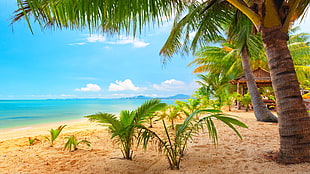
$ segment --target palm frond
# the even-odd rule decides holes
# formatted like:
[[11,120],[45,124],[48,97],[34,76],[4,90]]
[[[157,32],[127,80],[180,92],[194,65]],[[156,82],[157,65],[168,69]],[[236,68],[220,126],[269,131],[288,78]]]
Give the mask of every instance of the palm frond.
[[25,17],[30,25],[30,17],[41,24],[42,27],[78,29],[88,29],[90,32],[99,31],[111,33],[117,33],[124,32],[128,34],[131,33],[135,35],[137,31],[142,32],[144,26],[159,25],[168,20],[172,17],[174,12],[182,9],[185,2],[177,0],[176,1],[166,0],[133,0],[129,1],[109,0],[17,0],[19,5],[19,9],[15,11],[15,15],[12,21],[13,23]]
[[[223,39],[222,35],[223,27],[222,29],[223,24],[230,20],[231,16],[231,9],[226,5],[222,5],[225,3],[215,3],[205,12],[205,8],[207,1],[200,3],[197,1],[196,3],[192,3],[188,8],[188,12],[184,17],[180,17],[184,13],[180,13],[176,16],[173,27],[167,40],[159,53],[167,58],[171,57],[174,53],[179,52],[182,54],[186,54],[191,51],[195,52],[197,48],[205,46],[207,42],[212,41],[218,41]],[[166,61],[165,57],[163,61]]]

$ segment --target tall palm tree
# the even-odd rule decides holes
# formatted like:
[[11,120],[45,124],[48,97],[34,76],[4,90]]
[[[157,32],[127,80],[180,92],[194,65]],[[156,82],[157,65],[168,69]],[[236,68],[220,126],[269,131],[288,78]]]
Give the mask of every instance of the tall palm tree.
[[[291,163],[306,161],[310,161],[310,118],[303,103],[299,90],[299,85],[291,56],[287,46],[288,34],[288,30],[293,21],[303,17],[310,5],[309,0],[235,0],[228,0],[224,1],[218,0],[193,1],[173,0],[133,0],[129,1],[121,0],[18,0],[20,9],[16,13],[15,21],[21,19],[24,15],[27,20],[30,14],[44,26],[54,26],[58,28],[66,27],[71,28],[87,28],[92,31],[99,28],[103,31],[119,33],[120,31],[124,31],[128,33],[142,30],[143,25],[155,21],[160,22],[164,19],[170,18],[175,11],[177,13],[175,24],[167,43],[161,52],[170,55],[179,50],[187,52],[197,49],[197,44],[218,38],[221,33],[221,26],[231,19],[231,13],[237,8],[250,19],[257,30],[262,33],[263,42],[266,50],[271,77],[277,101],[277,112],[279,117],[280,147],[280,153],[281,161]],[[192,41],[190,32],[197,31]],[[180,41],[182,34],[187,39]],[[184,12],[188,13],[183,17]]]
[[[258,121],[275,122],[278,120],[267,108],[264,104],[261,97],[256,85],[252,70],[251,69],[249,59],[247,55],[248,51],[247,52],[245,48],[241,53],[234,45],[226,43],[222,43],[222,47],[204,47],[195,55],[199,56],[188,65],[199,65],[194,69],[194,73],[201,73],[206,72],[213,75],[204,76],[204,79],[206,78],[228,76],[225,78],[221,78],[222,84],[229,83],[229,80],[236,78],[244,72],[247,77],[248,88],[250,92],[253,105],[254,109],[255,116]],[[259,67],[267,66],[267,63],[264,63],[265,58],[263,55],[262,58],[252,58],[252,67],[255,69]],[[210,85],[214,84],[214,82],[219,80],[209,79],[210,82],[206,82],[208,80],[204,80],[206,83],[210,83]],[[219,95],[219,93],[224,92],[219,90],[213,90],[218,92],[215,97]],[[257,57],[261,54],[256,54]],[[262,49],[258,51],[263,52]],[[240,58],[240,53],[241,55],[242,58]],[[243,71],[241,70],[243,66]],[[214,89],[219,87],[215,87]]]
[[[198,38],[205,38],[200,35],[205,35],[212,29],[201,31],[200,29],[207,25],[204,21],[208,19],[196,17],[194,22],[190,21],[194,16],[203,16],[204,13],[215,13],[215,9],[220,3],[224,7],[228,3],[239,10],[250,19],[257,31],[262,33],[262,37],[267,56],[273,86],[277,102],[277,113],[279,117],[280,149],[280,161],[287,163],[294,163],[304,161],[310,161],[310,129],[307,128],[310,126],[310,118],[307,112],[299,91],[299,85],[291,55],[287,45],[289,28],[296,19],[303,17],[310,5],[309,0],[289,0],[285,1],[273,0],[260,0],[256,1],[252,0],[247,1],[241,0],[228,0],[224,1],[210,0],[202,1],[201,6],[196,4],[191,6],[192,10],[184,17],[176,18],[175,24],[162,52],[170,56],[175,52],[185,50],[179,48],[183,33],[189,33],[192,31],[198,31],[189,47],[195,50]],[[185,37],[183,42],[188,43],[191,38]],[[188,44],[184,47],[188,49]],[[195,29],[191,27],[196,26]]]
[[288,0],[286,1],[270,0],[246,1],[240,0],[226,0],[232,5],[238,9],[250,19],[257,30],[262,33],[262,37],[267,56],[273,86],[277,102],[277,111],[279,118],[280,147],[279,160],[285,163],[295,163],[307,161],[310,161],[310,118],[307,112],[299,91],[299,84],[294,67],[293,61],[287,45],[288,38],[288,31],[293,21],[302,16],[309,7],[310,4],[309,0]]
[[277,117],[273,115],[263,102],[262,98],[258,89],[250,63],[250,57],[256,57],[256,60],[261,60],[261,57],[257,57],[262,55],[263,49],[261,39],[255,35],[253,35],[253,28],[250,20],[245,17],[246,16],[237,10],[234,18],[229,26],[228,34],[229,36],[229,40],[235,44],[241,57],[242,65],[244,74],[247,81],[247,86],[250,93],[252,103],[256,119],[259,121],[274,122],[278,121]]
[[[206,72],[215,74],[224,73],[232,75],[232,72],[237,72],[233,78],[240,76],[241,70],[241,65],[240,61],[242,60],[243,71],[248,80],[248,88],[250,92],[256,118],[260,121],[276,121],[276,117],[273,116],[263,103],[259,92],[257,89],[251,68],[255,69],[261,67],[268,69],[268,65],[261,39],[256,36],[251,34],[252,26],[249,20],[243,19],[244,15],[240,14],[236,14],[236,19],[232,20],[237,23],[230,26],[228,30],[230,40],[233,44],[226,43],[222,43],[222,47],[203,47],[195,56],[199,56],[188,65],[194,64],[198,66],[194,69],[194,73],[201,73]],[[310,47],[306,44],[309,38],[307,33],[303,33],[295,34],[298,29],[298,27],[291,30],[292,35],[290,37],[289,48],[292,53],[295,65],[295,68],[298,75],[298,79],[302,80],[309,76],[309,69],[308,65],[310,64],[308,56],[310,51]],[[252,64],[250,65],[247,54],[250,54]],[[242,45],[248,45],[243,50]],[[241,59],[239,55],[239,54],[241,54]]]

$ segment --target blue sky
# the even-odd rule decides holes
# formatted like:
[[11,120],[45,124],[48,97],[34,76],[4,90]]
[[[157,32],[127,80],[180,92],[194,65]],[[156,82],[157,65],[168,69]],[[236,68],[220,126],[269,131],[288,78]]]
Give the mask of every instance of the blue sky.
[[[187,64],[193,60],[193,56],[173,56],[172,61],[163,67],[159,51],[168,36],[170,29],[169,25],[167,25],[155,30],[151,30],[144,33],[136,39],[130,36],[122,36],[108,37],[94,34],[90,36],[87,31],[53,30],[46,30],[42,31],[35,25],[34,34],[31,34],[25,21],[15,23],[13,27],[14,31],[10,25],[10,20],[12,12],[16,9],[15,0],[0,0],[0,26],[1,30],[0,35],[0,99],[30,99],[65,98],[114,98],[139,95],[154,96],[169,96],[177,94],[190,94],[199,86],[194,82],[197,76],[191,73],[194,67],[187,67]],[[305,21],[301,23],[302,31],[310,33],[310,24],[309,17]]]

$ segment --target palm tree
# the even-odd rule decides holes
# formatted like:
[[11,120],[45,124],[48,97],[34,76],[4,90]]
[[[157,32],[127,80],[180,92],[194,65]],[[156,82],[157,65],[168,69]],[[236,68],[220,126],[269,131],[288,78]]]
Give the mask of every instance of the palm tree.
[[[194,69],[194,73],[198,73],[207,72],[214,75],[208,75],[209,79],[210,78],[225,76],[229,76],[223,79],[222,84],[229,83],[229,80],[233,79],[241,75],[242,71],[241,67],[243,67],[243,73],[247,76],[248,82],[248,87],[250,92],[256,118],[259,121],[276,122],[277,118],[270,112],[264,104],[261,97],[256,85],[252,71],[250,65],[249,59],[247,55],[248,53],[247,49],[243,49],[243,51],[238,50],[235,45],[224,42],[221,48],[213,46],[214,47],[204,47],[195,55],[199,56],[188,65],[201,65]],[[264,64],[265,56],[260,56],[262,52],[262,45],[261,47],[252,44],[254,43],[261,43],[258,37],[252,35],[250,38],[247,38],[248,42],[252,43],[249,47],[257,50],[253,61],[252,67],[255,68],[268,66],[266,62]],[[218,80],[213,79],[208,82],[204,83],[204,84],[208,83],[213,84]],[[224,91],[217,90],[213,91],[218,91],[216,96],[219,99],[217,95]],[[219,88],[219,86],[214,86],[213,89]],[[239,39],[241,34],[234,34],[239,36]],[[240,53],[242,58],[239,57]],[[252,49],[251,52],[255,52]],[[205,77],[201,76],[199,77],[207,78]]]
[[[41,22],[42,26],[54,26],[58,28],[66,27],[71,28],[87,28],[92,31],[100,29],[105,32],[118,33],[122,31],[135,34],[137,30],[142,31],[143,25],[155,21],[160,24],[164,19],[171,18],[172,14],[176,11],[175,23],[171,33],[161,53],[171,55],[178,51],[188,52],[191,50],[196,50],[198,43],[206,43],[206,41],[217,40],[221,34],[222,24],[232,20],[231,16],[237,8],[250,19],[257,30],[262,33],[262,38],[267,55],[269,68],[277,102],[277,112],[279,117],[280,147],[280,160],[287,163],[293,163],[305,161],[310,161],[310,128],[310,118],[307,112],[299,91],[299,85],[291,55],[287,46],[288,34],[288,30],[291,24],[298,18],[302,18],[310,5],[309,0],[251,0],[247,1],[241,0],[234,0],[220,1],[216,0],[194,1],[170,0],[134,0],[130,1],[116,0],[81,0],[77,1],[73,0],[18,0],[19,4],[19,9],[13,22],[24,17],[29,21],[29,14],[33,15],[36,20]],[[191,40],[191,34],[192,30],[196,32],[195,36]],[[183,35],[186,39],[181,41]]]
[[[250,92],[256,118],[260,121],[270,121],[272,122],[278,120],[271,113],[263,103],[255,82],[251,68],[255,69],[261,67],[268,69],[267,60],[265,56],[262,41],[259,37],[251,34],[252,26],[247,19],[241,19],[245,16],[241,14],[236,15],[236,19],[232,20],[237,24],[232,24],[228,31],[229,37],[233,44],[229,44],[225,42],[223,43],[221,48],[217,47],[204,47],[195,55],[199,56],[188,65],[192,65],[195,64],[199,66],[194,69],[194,73],[198,73],[207,72],[213,74],[220,74],[218,73],[234,75],[240,76],[241,69],[240,60],[242,60],[243,71],[248,81],[248,88]],[[305,77],[309,76],[309,69],[308,65],[310,64],[310,59],[306,56],[310,53],[310,48],[307,44],[308,36],[306,33],[299,33],[301,34],[291,35],[291,39],[289,43],[289,49],[291,50],[295,64],[296,71],[299,76],[299,79],[305,79]],[[252,64],[250,64],[247,54],[250,54]],[[292,34],[296,32],[297,28],[291,30]],[[241,46],[241,48],[237,49],[236,45]],[[242,48],[243,45],[247,45],[247,48]],[[237,50],[242,50],[241,53]],[[237,54],[241,54],[241,57]],[[231,78],[237,78],[235,76]]]
[[[241,57],[242,65],[244,74],[247,81],[247,86],[250,93],[250,98],[252,102],[255,116],[258,121],[273,122],[277,122],[278,120],[276,116],[274,116],[266,106],[263,101],[255,81],[253,72],[252,71],[250,63],[250,57],[256,57],[256,60],[260,60],[266,56],[258,57],[258,56],[262,55],[263,49],[262,43],[260,38],[253,34],[252,25],[249,19],[246,18],[245,15],[237,11],[234,19],[229,27],[228,33],[230,41],[234,43],[238,48],[238,51]],[[252,64],[257,65],[258,64]]]
[[93,115],[85,116],[87,118],[91,121],[95,121],[100,123],[108,127],[112,135],[111,138],[116,138],[115,142],[119,144],[124,158],[131,160],[133,155],[133,150],[132,150],[136,133],[136,128],[142,125],[146,121],[148,116],[161,109],[167,105],[165,103],[161,103],[159,99],[152,99],[147,101],[146,101],[139,107],[133,111],[124,110],[120,112],[119,118],[113,114],[105,113],[98,113]]
[[267,56],[273,86],[277,102],[277,111],[279,118],[280,148],[279,156],[281,161],[285,163],[295,163],[307,161],[310,161],[310,128],[310,118],[307,112],[299,91],[299,85],[291,55],[287,45],[289,28],[296,19],[303,16],[310,5],[309,0],[289,0],[285,1],[267,0],[252,1],[234,0],[226,0],[232,5],[238,9],[250,19],[257,30],[262,33],[262,37]]
[[[277,103],[277,113],[279,118],[280,148],[280,161],[287,163],[295,163],[303,161],[310,161],[310,146],[307,145],[310,143],[310,131],[308,128],[310,124],[310,117],[309,117],[299,91],[299,85],[291,55],[287,45],[289,27],[297,19],[303,17],[310,5],[309,0],[289,0],[285,1],[269,0],[248,1],[240,0],[229,0],[225,1],[207,0],[200,3],[190,4],[188,12],[184,17],[181,15],[177,16],[169,37],[161,52],[166,55],[171,56],[176,52],[183,51],[195,50],[198,43],[202,44],[207,39],[212,39],[217,37],[219,32],[220,26],[211,26],[207,20],[211,20],[216,17],[214,13],[225,10],[227,15],[231,10],[227,2],[231,5],[239,10],[250,19],[256,30],[262,33],[262,38],[267,55],[270,72]],[[193,31],[197,31],[193,39],[189,35]],[[227,22],[226,18],[218,18],[223,23]],[[308,143],[301,143],[300,139],[304,142]]]
[[232,87],[229,83],[229,78],[226,77],[228,76],[223,76],[222,74],[212,73],[204,75],[202,73],[196,76],[201,79],[197,81],[195,81],[199,84],[206,90],[209,95],[215,98],[215,100],[213,104],[213,108],[218,109],[219,109],[223,106],[227,99],[228,95],[228,94],[232,92]]
[[288,42],[288,46],[292,56],[294,62],[295,68],[299,82],[303,85],[305,81],[309,78],[310,68],[308,65],[310,64],[310,57],[309,59],[310,51],[310,34],[308,33],[298,33],[299,27],[294,27],[294,28],[290,30],[290,38]]

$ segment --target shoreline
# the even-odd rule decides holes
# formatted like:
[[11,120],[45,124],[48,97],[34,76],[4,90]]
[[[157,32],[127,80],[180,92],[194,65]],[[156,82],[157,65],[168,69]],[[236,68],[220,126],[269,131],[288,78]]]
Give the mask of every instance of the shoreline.
[[67,127],[71,127],[88,124],[93,124],[86,118],[80,118],[82,119],[78,119],[63,121],[58,121],[54,122],[37,124],[24,126],[8,128],[0,129],[0,141],[2,141],[14,139],[19,138],[36,136],[44,134],[49,134],[48,130],[49,131],[51,129],[56,129],[58,126],[63,125],[67,125]]

